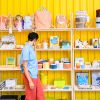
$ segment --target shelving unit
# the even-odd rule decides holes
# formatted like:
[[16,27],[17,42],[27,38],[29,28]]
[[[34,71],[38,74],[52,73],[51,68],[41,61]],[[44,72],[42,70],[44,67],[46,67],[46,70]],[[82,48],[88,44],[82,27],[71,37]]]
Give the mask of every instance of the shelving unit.
[[[7,67],[5,66],[1,67],[0,65],[0,71],[20,71],[20,68],[14,67],[10,68],[12,67]],[[71,69],[45,69],[41,68],[43,69],[37,69],[40,71],[71,71]]]
[[[75,57],[85,58],[85,59],[87,62],[90,61],[96,60],[95,59],[96,56],[99,60],[100,59],[96,53],[97,52],[99,53],[100,48],[75,48],[73,44],[73,63],[74,77],[74,100],[78,100],[76,99],[80,98],[79,100],[83,99],[84,97],[82,99],[82,95],[85,94],[86,94],[87,98],[85,99],[89,99],[87,95],[90,94],[94,93],[96,94],[98,93],[99,95],[100,91],[100,88],[91,88],[85,89],[81,88],[83,89],[77,87],[76,82],[76,76],[75,76],[77,72],[81,73],[82,71],[83,73],[86,72],[89,74],[89,85],[93,84],[91,82],[92,78],[91,80],[91,73],[95,71],[96,72],[98,72],[99,71],[100,73],[100,68],[92,68],[94,67],[88,68],[75,68]],[[80,38],[84,40],[87,39],[88,42],[88,38],[89,39],[94,37],[91,37],[93,33],[95,37],[98,38],[99,36],[95,34],[99,34],[100,28],[74,28],[74,33],[73,37],[74,41],[73,39],[74,42],[77,38]],[[88,35],[89,32],[93,32],[92,33]],[[97,100],[99,100],[98,98]],[[92,58],[93,57],[95,58]],[[91,60],[92,59],[94,60]]]
[[[48,53],[53,52],[59,52],[57,53],[65,52],[69,52],[70,53],[71,67],[72,67],[72,40],[71,38],[73,29],[72,28],[60,29],[56,28],[53,28],[49,29],[34,29],[34,31],[39,32],[71,32],[67,34],[71,34],[70,35],[71,48],[65,49],[36,49],[37,53],[40,52],[42,53],[43,51],[45,53],[46,50]],[[60,92],[58,93],[63,92],[67,93],[68,92],[69,93],[70,91],[70,96],[72,99],[73,100],[73,95],[72,97],[73,93],[73,89],[71,78],[72,80],[73,75],[72,77],[72,69],[73,68],[69,69],[39,69],[39,72],[43,72],[43,70],[45,74],[47,71],[49,75],[49,73],[54,73],[56,76],[56,71],[58,75],[58,72],[65,73],[66,73],[67,76],[67,71],[70,75],[70,81],[71,81],[70,85],[72,88],[72,89],[48,89],[43,91],[48,92]],[[12,68],[10,68],[4,65],[0,67],[0,72],[4,72],[8,71],[6,72],[11,71],[15,71],[20,72],[20,68],[15,67],[15,68],[10,67]],[[24,89],[4,89],[6,90],[1,90],[1,92],[24,92]],[[0,49],[1,52],[7,51],[8,52],[20,52],[23,50],[21,49],[14,49],[8,50]],[[20,32],[28,31],[32,31],[30,30],[23,30]],[[8,32],[8,30],[3,31],[5,30],[1,31],[2,32]],[[17,30],[12,30],[15,32],[17,32]],[[63,33],[61,34],[65,34],[67,33]]]
[[[48,53],[51,52],[57,52],[55,51],[59,52],[57,51],[62,52],[69,52],[70,50],[70,59],[72,60],[71,64],[72,68],[70,69],[39,69],[40,72],[44,71],[45,72],[49,72],[47,73],[51,72],[49,73],[53,72],[55,73],[60,71],[63,72],[69,72],[71,73],[71,77],[72,83],[71,81],[72,90],[62,90],[64,89],[60,90],[62,89],[56,90],[57,89],[53,90],[45,90],[45,92],[71,92],[71,98],[73,94],[74,98],[71,100],[75,100],[76,92],[100,92],[100,89],[79,89],[75,86],[74,88],[75,82],[75,74],[78,70],[78,72],[83,72],[84,70],[84,72],[88,71],[89,73],[93,71],[100,71],[100,68],[85,68],[83,69],[79,68],[81,69],[76,69],[74,66],[75,52],[90,52],[88,51],[94,52],[98,51],[99,53],[100,48],[74,48],[74,42],[75,32],[84,31],[92,31],[96,32],[94,31],[99,31],[100,29],[96,28],[83,28],[85,29],[81,28],[69,28],[67,29],[36,29],[33,31],[39,32],[71,32],[69,33],[71,37],[70,41],[71,39],[71,48],[65,49],[36,49],[37,53],[40,52],[42,53],[43,52],[45,53],[46,50]],[[0,68],[0,71],[20,71],[20,69],[18,68],[8,68],[4,67],[6,68]],[[14,49],[10,50],[0,50],[1,52],[5,51],[9,51],[7,52],[11,51],[11,52],[15,51],[18,52],[23,50],[21,49]],[[21,90],[17,90],[20,91],[21,93]],[[30,30],[25,30],[28,31]],[[4,30],[3,32],[5,32]],[[62,33],[64,34],[66,33]],[[74,76],[73,74],[74,72]],[[7,91],[6,89],[5,91]],[[11,91],[13,91],[12,89]],[[17,91],[16,89],[15,91]]]
[[[72,92],[72,89],[44,89],[44,92]],[[4,89],[0,90],[0,92],[24,92],[26,90],[24,89]]]

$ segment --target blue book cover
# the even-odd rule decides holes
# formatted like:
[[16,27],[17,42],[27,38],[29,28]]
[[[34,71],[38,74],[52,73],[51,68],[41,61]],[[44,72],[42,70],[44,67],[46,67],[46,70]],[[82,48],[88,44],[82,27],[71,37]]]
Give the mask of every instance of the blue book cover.
[[88,79],[89,81],[88,77],[88,73],[76,73],[77,85],[88,85]]

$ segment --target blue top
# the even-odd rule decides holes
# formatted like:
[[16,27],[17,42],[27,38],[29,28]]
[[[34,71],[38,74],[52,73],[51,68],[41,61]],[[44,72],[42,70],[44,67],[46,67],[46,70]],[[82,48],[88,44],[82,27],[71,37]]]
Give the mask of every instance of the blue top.
[[28,70],[29,72],[31,77],[33,78],[37,78],[38,72],[38,62],[37,61],[35,52],[33,47],[28,43],[27,42],[23,49],[21,55],[20,59],[20,63],[21,67],[20,65],[21,68],[21,72],[24,73],[24,69],[22,65],[23,61],[27,60],[28,61],[28,65],[27,68],[28,66]]

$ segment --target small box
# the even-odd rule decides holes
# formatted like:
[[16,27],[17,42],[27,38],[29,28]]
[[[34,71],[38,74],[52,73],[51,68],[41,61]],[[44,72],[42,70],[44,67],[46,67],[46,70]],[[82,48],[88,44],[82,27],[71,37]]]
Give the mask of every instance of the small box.
[[78,68],[84,68],[85,67],[84,64],[84,58],[75,58],[75,67]]
[[10,88],[11,87],[15,87],[17,83],[17,80],[15,79],[7,79],[5,82],[5,87]]
[[64,87],[66,84],[65,80],[55,80],[54,82],[54,86],[58,88],[64,88]]
[[100,48],[100,37],[99,39],[98,48]]
[[64,62],[64,69],[70,69],[71,67],[71,63],[70,62],[66,62],[65,64]]
[[42,69],[42,64],[38,64],[38,69]]
[[91,68],[91,62],[85,62],[85,68]]
[[98,48],[99,41],[98,38],[96,38],[92,40],[92,44],[94,48]]
[[6,65],[11,65],[15,66],[15,58],[12,57],[8,57],[6,60]]

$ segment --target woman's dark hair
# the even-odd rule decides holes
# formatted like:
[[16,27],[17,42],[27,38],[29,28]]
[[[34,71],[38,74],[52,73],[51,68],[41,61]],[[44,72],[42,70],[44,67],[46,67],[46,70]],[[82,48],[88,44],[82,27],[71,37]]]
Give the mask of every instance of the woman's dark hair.
[[33,41],[35,38],[37,40],[39,37],[37,33],[33,32],[29,33],[28,37],[28,41]]

